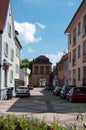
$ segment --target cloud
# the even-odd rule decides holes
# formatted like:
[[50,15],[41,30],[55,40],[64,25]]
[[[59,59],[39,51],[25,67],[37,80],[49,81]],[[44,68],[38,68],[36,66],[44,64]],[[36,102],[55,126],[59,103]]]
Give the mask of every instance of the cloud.
[[30,53],[34,53],[35,51],[31,48],[29,48],[28,51]]
[[36,34],[37,29],[36,31],[36,25],[31,23],[26,22],[20,23],[19,23],[15,21],[14,24],[15,24],[15,28],[19,33],[19,37],[20,41],[24,44],[36,43],[40,42],[42,38],[41,37],[37,37],[35,36]]
[[55,64],[58,63],[63,55],[63,52],[59,52],[59,53],[55,55],[56,54],[45,54],[46,57],[48,57],[53,65],[57,65]]
[[45,25],[44,25],[40,23],[36,23],[36,25],[43,29],[45,28]]
[[73,2],[69,2],[68,4],[70,7],[75,5],[74,4]]

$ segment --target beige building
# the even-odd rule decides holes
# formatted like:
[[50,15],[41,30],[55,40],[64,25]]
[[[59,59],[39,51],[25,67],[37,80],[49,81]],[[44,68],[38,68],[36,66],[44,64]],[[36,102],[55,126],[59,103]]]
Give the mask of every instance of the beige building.
[[69,77],[68,81],[69,79],[69,84],[79,86],[83,86],[81,87],[85,86],[86,88],[86,0],[83,0],[77,11],[73,17],[65,32],[66,33],[68,33],[68,61],[69,67],[68,65],[69,71],[69,76],[67,77]]
[[47,57],[46,57],[42,55],[38,57],[37,57],[34,61],[32,65],[31,81],[31,85],[32,84],[35,86],[45,86],[45,84],[50,84],[50,75],[52,68],[52,64]]

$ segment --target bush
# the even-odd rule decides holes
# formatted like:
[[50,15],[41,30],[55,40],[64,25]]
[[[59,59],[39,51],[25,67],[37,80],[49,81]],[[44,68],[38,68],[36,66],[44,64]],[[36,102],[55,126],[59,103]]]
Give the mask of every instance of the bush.
[[[62,125],[59,121],[54,119],[54,120],[51,124],[47,124],[44,119],[40,121],[36,118],[32,117],[28,119],[26,116],[22,116],[18,117],[14,115],[1,115],[0,118],[0,130],[77,130],[77,128],[71,125],[65,126]],[[79,130],[85,130],[85,128],[86,126],[84,125],[83,129],[80,128]],[[76,117],[79,118],[79,116]]]

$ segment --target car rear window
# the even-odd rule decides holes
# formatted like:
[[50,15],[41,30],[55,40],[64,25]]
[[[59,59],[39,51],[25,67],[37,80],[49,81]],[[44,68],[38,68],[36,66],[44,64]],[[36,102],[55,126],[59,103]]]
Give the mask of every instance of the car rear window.
[[27,87],[19,87],[19,89],[27,89]]
[[75,88],[75,90],[73,91],[78,92],[86,92],[86,89],[84,88]]

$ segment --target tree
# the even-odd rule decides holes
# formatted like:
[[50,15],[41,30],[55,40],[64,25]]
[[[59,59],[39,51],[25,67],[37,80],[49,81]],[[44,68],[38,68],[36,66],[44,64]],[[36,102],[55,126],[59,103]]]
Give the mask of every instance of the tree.
[[20,61],[20,68],[29,68],[31,70],[32,69],[32,65],[33,61],[29,61],[28,59],[24,59]]

